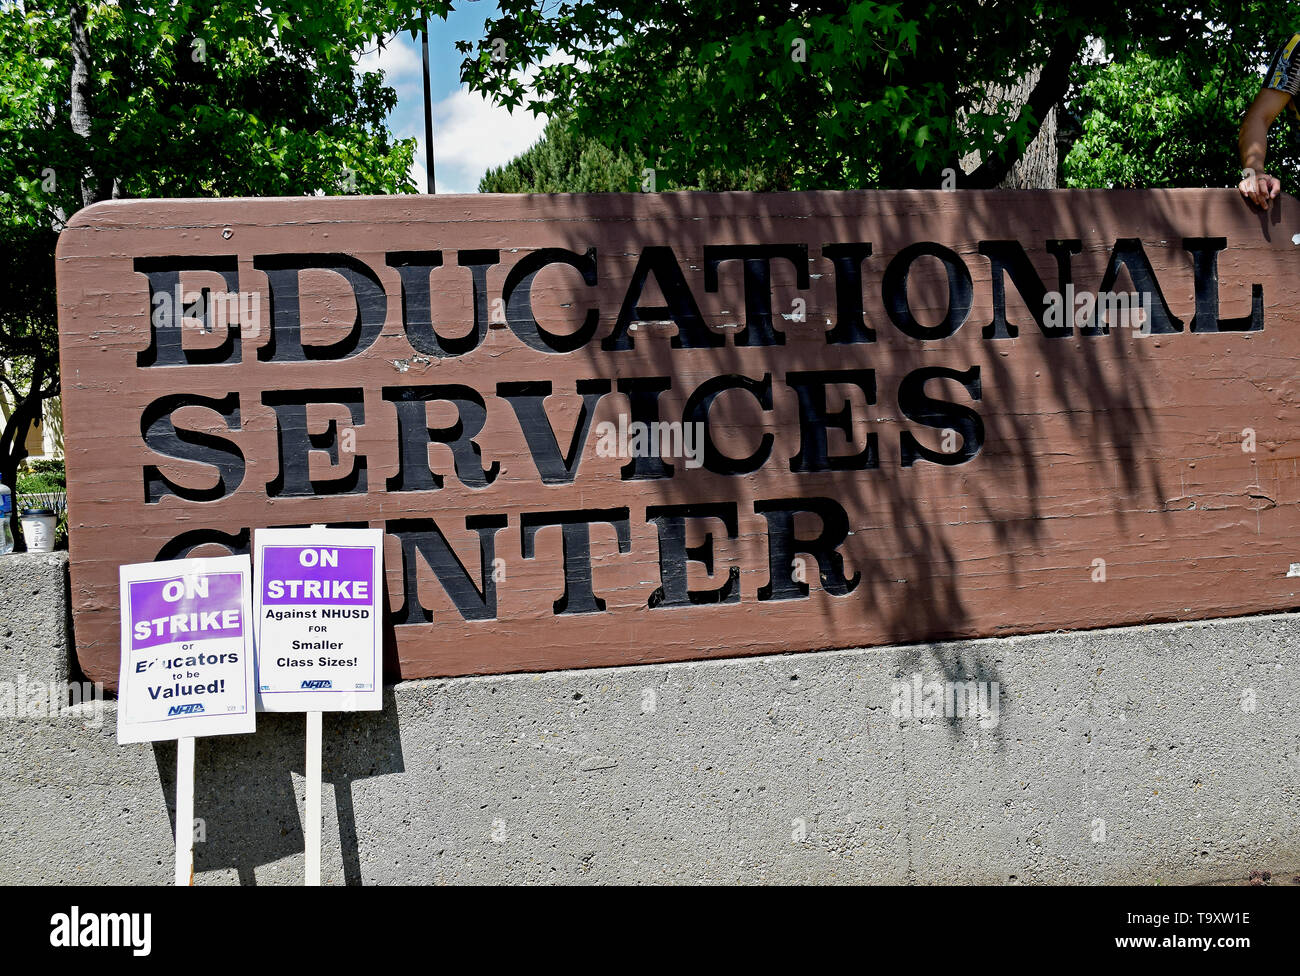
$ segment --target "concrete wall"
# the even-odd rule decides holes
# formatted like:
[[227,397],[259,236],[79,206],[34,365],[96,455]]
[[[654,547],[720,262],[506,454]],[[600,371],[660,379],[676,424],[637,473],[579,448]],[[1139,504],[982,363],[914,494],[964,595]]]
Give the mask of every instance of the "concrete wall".
[[[1300,615],[1284,615],[992,640],[613,669],[404,683],[388,689],[382,714],[325,715],[324,879],[327,883],[888,882],[1191,882],[1300,867]],[[175,746],[116,746],[114,703],[108,702],[96,727],[93,707],[77,706],[58,716],[0,717],[0,883],[169,883]],[[196,883],[301,884],[303,718],[266,714],[256,734],[199,740],[196,809],[205,839],[196,845]],[[67,680],[66,565],[63,555],[0,557],[0,682]],[[894,718],[895,682],[973,680],[1000,686],[998,718]]]

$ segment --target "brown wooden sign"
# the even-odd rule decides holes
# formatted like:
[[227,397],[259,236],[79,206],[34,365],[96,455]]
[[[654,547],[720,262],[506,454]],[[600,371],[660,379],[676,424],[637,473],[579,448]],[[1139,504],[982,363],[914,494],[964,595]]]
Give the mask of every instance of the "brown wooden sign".
[[118,663],[118,564],[246,550],[259,526],[380,526],[386,531],[391,673],[405,678],[640,663],[1243,614],[1295,607],[1300,559],[1300,378],[1300,210],[1288,196],[1265,217],[1229,191],[955,193],[951,192],[418,197],[112,202],[82,211],[61,237],[58,267],[76,643],[86,676],[113,685]]

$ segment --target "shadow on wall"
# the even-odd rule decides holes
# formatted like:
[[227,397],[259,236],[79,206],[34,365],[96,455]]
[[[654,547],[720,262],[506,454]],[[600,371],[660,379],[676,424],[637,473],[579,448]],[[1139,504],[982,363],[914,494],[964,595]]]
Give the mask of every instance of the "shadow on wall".
[[[256,885],[256,869],[290,857],[301,859],[305,841],[298,802],[304,786],[305,715],[298,713],[259,713],[257,734],[203,737],[196,741],[195,801],[196,835],[194,849],[194,873],[234,868],[241,885]],[[381,712],[325,713],[323,717],[322,785],[332,784],[335,797],[344,882],[348,885],[362,885],[358,835],[353,803],[353,785],[356,781],[405,771],[396,705],[391,687],[387,687]],[[155,759],[174,834],[176,809],[176,742],[168,741],[154,744]],[[322,832],[322,850],[326,853],[333,844]]]
[[[842,402],[852,413],[852,432],[829,431],[829,453],[852,455],[872,432],[879,439],[878,469],[822,472],[799,475],[797,492],[833,499],[849,512],[853,532],[844,545],[847,576],[861,573],[861,583],[845,600],[905,642],[952,639],[972,633],[971,601],[980,599],[978,578],[1003,571],[1023,587],[1019,556],[1046,553],[1044,470],[1050,463],[1039,423],[1044,413],[1063,417],[1071,437],[1093,444],[1115,464],[1115,494],[1145,508],[1161,508],[1166,494],[1149,440],[1158,407],[1148,389],[1148,348],[1126,336],[1043,338],[1034,319],[1042,313],[1006,278],[1006,318],[1019,332],[1018,338],[990,340],[985,333],[992,307],[990,265],[978,242],[1013,238],[1007,215],[1047,291],[1059,288],[1061,265],[1043,246],[1050,239],[1081,240],[1082,248],[1071,256],[1071,277],[1079,290],[1098,290],[1115,242],[1103,236],[1089,204],[1104,198],[1086,193],[1033,194],[1037,210],[1025,207],[1026,195],[1007,192],[982,194],[877,194],[903,203],[872,219],[833,212],[834,195],[821,196],[813,221],[796,210],[799,195],[720,195],[714,202],[704,239],[806,244],[808,281],[790,260],[771,260],[771,327],[785,335],[759,366],[752,348],[737,348],[735,327],[725,330],[726,344],[709,351],[711,373],[770,378],[774,409],[762,410],[745,394],[719,398],[712,414],[728,455],[746,456],[765,435],[781,435],[775,418],[796,414],[786,376],[799,371],[853,368],[875,370],[876,404],[865,408],[847,383],[828,387],[827,407],[832,414]],[[999,477],[961,477],[962,468],[900,467],[901,380],[915,370],[940,365],[962,372],[975,363],[981,369],[982,400],[972,403],[955,381],[931,381],[928,394],[975,407],[984,425],[981,467],[996,467]],[[883,271],[900,251],[925,240],[955,251],[975,280],[970,312],[951,335],[938,341],[901,341],[882,296]],[[557,293],[546,305],[552,321],[567,322],[566,307],[618,308],[632,268],[618,265],[616,256],[639,254],[647,240],[666,239],[697,216],[694,195],[666,194],[654,198],[669,214],[646,222],[607,221],[600,286]],[[663,419],[680,416],[683,399],[702,379],[683,351],[668,348],[674,324],[651,322],[631,331],[637,375],[669,377],[672,385],[660,397]],[[861,264],[862,307],[852,309],[857,326],[874,330],[877,340],[827,347],[827,329],[847,327],[824,244],[871,241],[870,255]],[[720,266],[718,290],[706,294],[697,284],[707,270],[695,242],[676,255],[706,322],[752,322],[737,260]],[[939,335],[954,304],[948,272],[934,256],[915,259],[902,289],[916,324]],[[742,517],[754,497],[746,478],[720,478],[678,466],[675,476],[651,482],[663,505],[719,497],[740,499]],[[1181,257],[1156,253],[1178,245],[1165,230],[1173,221],[1154,196],[1134,194],[1135,226],[1151,226],[1143,242],[1152,261],[1173,267]],[[946,681],[1000,681],[997,663],[977,655],[946,659],[932,647],[933,665]],[[599,345],[608,328],[574,354],[589,357],[590,375],[605,375],[610,367]],[[652,277],[639,303],[647,307],[668,305]],[[597,407],[596,422],[615,418],[615,395]],[[805,323],[790,321],[794,298],[807,300]],[[1123,534],[1126,505],[1115,505],[1112,532]],[[1120,270],[1112,290],[1131,290],[1128,266]],[[830,601],[821,602],[828,633],[834,633]],[[912,426],[931,448],[937,433]],[[790,457],[774,451],[768,465],[785,465]],[[1164,271],[1156,278],[1168,293],[1173,274]],[[745,200],[730,217],[727,197]],[[591,219],[601,218],[599,198],[592,198]]]

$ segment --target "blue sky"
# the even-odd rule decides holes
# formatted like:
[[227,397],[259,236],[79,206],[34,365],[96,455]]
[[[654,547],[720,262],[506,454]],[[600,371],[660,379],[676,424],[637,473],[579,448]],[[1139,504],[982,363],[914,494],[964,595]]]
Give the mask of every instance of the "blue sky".
[[[459,80],[460,53],[454,49],[456,40],[476,40],[484,36],[484,21],[496,12],[495,3],[471,0],[452,13],[447,20],[430,20],[431,97],[433,102],[436,188],[439,193],[474,193],[485,169],[503,164],[533,144],[540,136],[546,120],[521,109],[511,114],[469,93]],[[386,83],[397,91],[398,103],[389,117],[389,125],[398,138],[417,137],[419,142],[413,176],[422,192],[426,184],[421,54],[419,41],[406,34],[388,42],[383,51],[364,54],[358,67],[365,70],[383,69]]]

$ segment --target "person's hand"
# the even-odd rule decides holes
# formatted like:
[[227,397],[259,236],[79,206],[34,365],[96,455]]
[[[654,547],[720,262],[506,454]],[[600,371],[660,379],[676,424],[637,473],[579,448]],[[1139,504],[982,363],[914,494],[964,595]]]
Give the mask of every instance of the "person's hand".
[[1250,169],[1245,169],[1239,187],[1241,194],[1263,210],[1268,210],[1273,199],[1281,193],[1281,185],[1278,179],[1266,173],[1256,173]]

